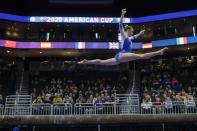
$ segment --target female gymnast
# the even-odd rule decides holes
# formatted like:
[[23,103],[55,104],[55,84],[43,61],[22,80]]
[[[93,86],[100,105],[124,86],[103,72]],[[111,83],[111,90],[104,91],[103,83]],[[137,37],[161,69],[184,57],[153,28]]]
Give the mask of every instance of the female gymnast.
[[145,30],[140,31],[138,34],[134,35],[133,34],[133,30],[132,26],[128,26],[124,29],[123,25],[123,21],[125,13],[126,13],[126,9],[122,9],[122,12],[119,25],[119,28],[122,39],[123,45],[121,51],[116,54],[114,58],[110,58],[105,60],[97,59],[91,60],[87,60],[85,59],[77,63],[80,64],[87,64],[104,65],[108,66],[112,65],[116,65],[122,63],[136,60],[141,59],[148,59],[155,56],[159,55],[163,55],[164,53],[168,48],[166,47],[157,51],[152,52],[148,53],[141,54],[131,53],[132,47],[132,40],[135,39],[144,34]]

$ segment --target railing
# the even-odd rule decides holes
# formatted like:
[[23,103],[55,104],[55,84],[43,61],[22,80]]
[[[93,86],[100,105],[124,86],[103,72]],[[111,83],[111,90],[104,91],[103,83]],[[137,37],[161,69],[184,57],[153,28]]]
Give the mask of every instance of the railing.
[[119,103],[125,103],[123,102],[128,103],[131,101],[137,103],[139,103],[139,98],[138,94],[116,94],[115,101]]
[[77,115],[82,115],[86,114],[84,115],[92,114],[90,115],[95,114],[104,114],[102,115],[109,114],[107,115],[112,114],[116,114],[116,105],[113,103],[99,103],[95,104],[87,103],[78,103],[74,105],[74,114]]
[[4,114],[7,115],[31,115],[32,105],[32,99],[30,95],[10,95],[6,97],[5,109]]
[[116,105],[117,110],[115,111],[121,114],[137,113],[139,113],[140,109],[139,106],[140,108],[139,96],[138,94],[134,94],[130,93],[132,94],[117,94],[116,93],[115,102],[119,104]]
[[32,101],[31,99],[32,99],[30,95],[10,95],[6,97],[6,104],[7,106],[18,105],[22,104],[31,105]]
[[30,111],[31,113],[31,108],[30,107],[22,106],[17,106],[15,107],[6,107],[4,113],[4,115],[30,115],[31,114]]
[[54,105],[50,104],[33,104],[32,107],[32,115],[71,115],[72,113],[72,105],[70,104],[52,104]]
[[178,114],[197,113],[197,109],[196,104],[197,106],[197,100],[196,102],[194,101],[172,101],[174,102],[168,101],[170,102],[162,102],[164,103],[158,102],[145,102],[141,104],[141,114]]
[[[172,101],[174,102],[168,101],[170,102],[162,102],[164,103],[158,102],[152,102],[142,103],[140,107],[139,106],[129,105],[123,105],[119,103],[99,103],[95,104],[89,103],[77,103],[73,105],[69,104],[34,104],[29,108],[25,110],[24,109],[24,108],[19,106],[15,107],[9,107],[9,109],[5,110],[9,112],[4,112],[4,108],[5,109],[3,105],[0,105],[0,115],[24,115],[23,111],[29,110],[31,112],[28,114],[24,114],[27,115],[113,115],[124,114],[126,113],[122,113],[122,109],[127,110],[127,114],[155,114],[153,115],[160,114],[197,114],[197,101]],[[138,111],[139,107],[142,110]]]

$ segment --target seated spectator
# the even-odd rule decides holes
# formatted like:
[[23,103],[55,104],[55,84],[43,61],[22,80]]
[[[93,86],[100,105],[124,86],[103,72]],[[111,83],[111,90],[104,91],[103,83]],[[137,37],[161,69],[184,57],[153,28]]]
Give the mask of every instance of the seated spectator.
[[157,95],[155,101],[156,102],[152,102],[153,108],[154,106],[153,111],[155,113],[161,113],[162,111],[162,104],[161,100]]
[[171,113],[173,110],[173,105],[172,101],[170,97],[166,97],[163,103],[164,105],[164,112],[167,113]]
[[81,93],[80,95],[79,93],[79,96],[76,101],[76,103],[86,103],[86,101]]
[[181,96],[180,97],[182,101],[186,101],[187,99],[187,95],[188,95],[183,89],[181,92]]
[[152,113],[152,106],[151,97],[148,95],[146,95],[143,100],[143,103],[141,105],[142,109],[142,113],[147,114]]
[[39,95],[33,102],[33,104],[43,104],[44,103],[41,96]]
[[194,92],[193,90],[192,95],[195,101],[196,99],[197,101],[197,94],[195,90]]
[[116,93],[112,93],[114,94],[111,94],[111,101],[114,102],[115,102],[115,99]]
[[69,96],[66,94],[63,99],[63,103],[67,104],[71,104],[69,100]]
[[71,92],[69,95],[69,103],[74,104],[73,94]]
[[192,92],[192,88],[193,87],[189,86],[186,91],[187,91],[188,95],[192,95],[193,91]]
[[43,98],[43,102],[46,103],[50,104],[51,102],[50,97],[52,96],[50,95],[49,95],[45,94],[47,95]]
[[94,99],[93,96],[94,95],[90,95],[88,99],[87,98],[87,103],[94,103],[93,100]]
[[196,104],[194,100],[192,95],[187,95],[186,102],[185,100],[186,112],[188,113],[192,113],[196,112]]
[[55,79],[52,79],[51,82],[52,85],[55,85],[56,83]]
[[177,85],[179,83],[177,79],[174,77],[173,77],[171,81],[172,85]]
[[108,104],[112,103],[112,101],[109,95],[106,97],[105,103]]
[[179,83],[179,81],[175,78],[173,78],[171,82],[172,83],[172,87],[175,92],[180,92],[182,89],[181,83]]
[[60,77],[57,81],[57,84],[60,85],[62,84],[62,80],[61,82]]
[[58,104],[63,103],[63,100],[61,96],[59,95],[57,95],[57,96],[53,98],[53,104]]
[[174,108],[175,113],[183,113],[184,111],[184,101],[183,101],[185,97],[186,96],[182,97],[184,96],[181,96],[181,93],[177,93],[177,95],[175,97],[175,101],[173,102]]

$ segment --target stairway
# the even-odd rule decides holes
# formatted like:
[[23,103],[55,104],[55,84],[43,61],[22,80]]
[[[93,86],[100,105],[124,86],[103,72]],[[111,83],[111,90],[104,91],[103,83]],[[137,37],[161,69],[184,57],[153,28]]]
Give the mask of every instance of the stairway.
[[139,98],[138,94],[117,94],[116,97],[115,101],[117,102],[115,103],[119,103],[119,107],[118,107],[120,115],[121,114],[126,114],[135,113],[139,113]]
[[17,81],[16,87],[17,91],[16,89],[16,95],[28,95],[29,93],[29,89],[28,85],[29,79],[29,72],[27,71],[22,70],[20,74],[19,73],[19,77]]
[[140,72],[136,71],[135,64],[134,62],[134,68],[131,70],[129,70],[129,88],[128,86],[127,90],[125,94],[118,94],[116,97],[116,98],[120,104],[120,105],[119,109],[121,114],[138,113],[139,113],[140,109],[140,97],[139,99],[140,93],[139,85],[140,81],[139,73]]
[[31,113],[31,108],[32,100],[31,95],[29,95],[28,81],[29,76],[28,71],[21,70],[18,74],[15,87],[16,91],[15,90],[16,94],[14,95],[10,95],[6,97],[5,110],[4,114],[7,115],[30,115]]

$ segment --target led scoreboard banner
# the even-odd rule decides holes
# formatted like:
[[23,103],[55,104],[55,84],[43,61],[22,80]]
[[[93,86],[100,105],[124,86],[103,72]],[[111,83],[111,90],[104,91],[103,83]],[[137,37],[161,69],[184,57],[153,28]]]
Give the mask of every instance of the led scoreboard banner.
[[[45,16],[41,17],[35,16],[20,16],[8,14],[2,13],[0,13],[0,19],[5,20],[23,22],[37,22],[56,23],[119,23],[120,19],[119,17],[53,17]],[[131,23],[135,24],[140,23],[157,21],[162,20],[172,19],[186,17],[193,16],[197,16],[197,10],[191,10],[187,11],[184,11],[172,13],[162,14],[158,15],[148,16],[136,18],[126,18],[124,19],[124,23]]]
[[[105,17],[30,17],[30,22],[45,22],[60,23],[119,23],[120,19],[121,18]],[[131,23],[132,19],[130,18],[125,18],[124,21],[124,23]]]

